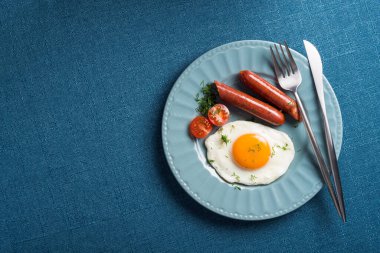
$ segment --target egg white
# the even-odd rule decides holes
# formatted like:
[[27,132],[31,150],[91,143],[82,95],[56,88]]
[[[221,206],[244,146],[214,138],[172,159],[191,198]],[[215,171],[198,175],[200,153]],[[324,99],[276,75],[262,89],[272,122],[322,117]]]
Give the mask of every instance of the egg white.
[[[293,143],[287,134],[278,130],[257,123],[246,121],[237,121],[226,124],[212,135],[208,137],[205,143],[207,150],[207,157],[209,162],[215,169],[218,174],[226,181],[230,183],[237,183],[247,185],[263,185],[271,183],[280,177],[286,172],[294,157],[295,152]],[[241,167],[234,161],[232,153],[232,147],[236,139],[245,134],[250,134],[257,134],[265,138],[270,146],[271,150],[271,155],[267,163],[261,168],[254,170],[248,170]],[[226,143],[222,141],[222,135],[226,135],[230,142]]]

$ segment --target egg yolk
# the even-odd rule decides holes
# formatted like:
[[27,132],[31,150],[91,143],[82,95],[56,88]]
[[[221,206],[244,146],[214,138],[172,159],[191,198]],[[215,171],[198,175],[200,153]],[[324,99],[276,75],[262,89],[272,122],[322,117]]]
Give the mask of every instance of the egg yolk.
[[233,145],[232,150],[233,157],[236,163],[242,167],[249,170],[253,170],[258,169],[265,165],[268,161],[270,157],[271,152],[270,151],[270,147],[268,143],[262,136],[255,134],[245,134],[236,139]]

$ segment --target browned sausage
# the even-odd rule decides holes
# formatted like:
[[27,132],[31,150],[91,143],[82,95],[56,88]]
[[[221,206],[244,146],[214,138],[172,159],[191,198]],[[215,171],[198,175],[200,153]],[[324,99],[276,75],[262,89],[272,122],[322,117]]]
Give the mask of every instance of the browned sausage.
[[265,103],[246,94],[227,85],[215,80],[214,82],[217,88],[219,95],[222,100],[247,112],[257,117],[274,125],[282,125],[285,121],[284,114],[275,108]]
[[287,113],[295,119],[299,121],[300,120],[300,116],[297,105],[296,101],[274,86],[258,75],[248,70],[243,70],[245,71],[240,71],[240,78],[243,83],[257,94],[270,103],[276,106],[280,109]]

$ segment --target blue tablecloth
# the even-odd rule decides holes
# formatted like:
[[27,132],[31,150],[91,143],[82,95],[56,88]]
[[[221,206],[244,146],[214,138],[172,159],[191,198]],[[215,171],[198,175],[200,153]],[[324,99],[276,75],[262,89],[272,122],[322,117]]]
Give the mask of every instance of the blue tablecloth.
[[[379,252],[380,205],[379,200],[380,127],[379,22],[380,4],[379,0],[339,1],[136,1],[30,1],[1,1],[0,9],[0,252],[352,252]],[[262,222],[246,222],[229,219],[210,212],[190,198],[175,180],[165,159],[161,142],[161,118],[167,96],[176,79],[189,63],[208,50],[225,43],[244,39],[256,39],[274,41],[286,40],[295,49],[304,54],[302,40],[307,39],[315,44],[321,52],[325,68],[324,72],[334,88],[341,107],[344,125],[344,141],[339,161],[346,202],[348,223],[344,224],[340,221],[325,189],[304,206],[285,216]]]

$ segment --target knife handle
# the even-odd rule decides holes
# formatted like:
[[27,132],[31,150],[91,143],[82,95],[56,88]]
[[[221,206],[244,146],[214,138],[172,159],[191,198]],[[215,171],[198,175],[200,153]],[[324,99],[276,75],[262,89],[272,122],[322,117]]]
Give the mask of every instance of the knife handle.
[[322,116],[324,124],[324,131],[327,148],[329,163],[334,182],[337,195],[337,200],[339,204],[342,217],[342,218],[345,223],[346,219],[345,206],[343,197],[343,193],[341,183],[339,172],[338,163],[334,145],[328,121],[327,116],[324,111],[323,113],[322,111]]

